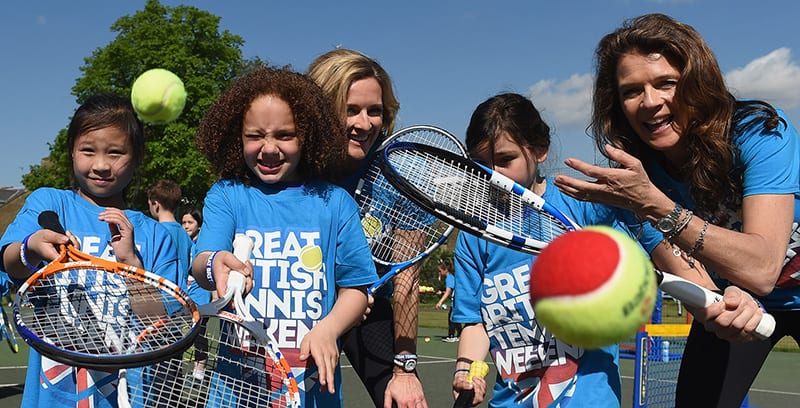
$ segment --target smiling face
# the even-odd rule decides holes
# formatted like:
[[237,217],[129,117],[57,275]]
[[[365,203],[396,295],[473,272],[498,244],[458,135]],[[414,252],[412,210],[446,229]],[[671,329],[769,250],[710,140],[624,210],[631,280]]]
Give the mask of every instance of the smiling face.
[[373,76],[355,81],[350,86],[347,96],[347,115],[346,119],[347,133],[349,139],[348,148],[348,156],[354,160],[363,160],[379,136],[383,123],[383,114],[382,91],[380,84]]
[[79,188],[79,195],[98,206],[125,208],[123,190],[131,181],[134,171],[133,147],[127,134],[120,129],[112,126],[89,131],[77,137],[72,150],[73,172]]
[[653,149],[669,154],[679,146],[685,121],[675,99],[675,94],[681,73],[662,54],[651,54],[629,53],[622,56],[618,62],[616,71],[619,97],[626,119],[642,141]]
[[244,117],[242,138],[244,159],[247,166],[262,182],[269,184],[281,182],[294,182],[300,180],[300,176],[297,172],[301,158],[301,151],[300,142],[297,136],[293,115],[290,107],[284,100],[274,95],[262,95],[254,100]]

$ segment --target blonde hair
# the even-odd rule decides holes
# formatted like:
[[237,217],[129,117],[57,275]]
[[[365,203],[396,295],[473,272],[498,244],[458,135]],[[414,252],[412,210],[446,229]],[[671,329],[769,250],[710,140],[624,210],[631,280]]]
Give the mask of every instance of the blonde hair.
[[391,80],[388,74],[377,61],[357,51],[343,48],[337,48],[319,56],[309,65],[308,76],[316,82],[327,96],[332,99],[335,109],[343,121],[347,116],[347,96],[351,85],[358,80],[369,78],[375,78],[381,87],[382,93],[383,115],[383,125],[382,132],[384,136],[390,134],[394,131],[395,121],[400,105],[395,97]]

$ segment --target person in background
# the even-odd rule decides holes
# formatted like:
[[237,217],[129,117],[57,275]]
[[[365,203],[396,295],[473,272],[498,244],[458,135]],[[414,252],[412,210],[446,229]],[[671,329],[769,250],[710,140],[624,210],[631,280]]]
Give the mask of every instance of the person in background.
[[[344,338],[342,348],[372,399],[376,407],[427,407],[424,392],[415,368],[411,369],[403,362],[416,360],[416,343],[418,328],[419,266],[412,266],[399,273],[393,280],[393,288],[387,285],[376,293],[369,314],[363,322],[349,331]],[[337,113],[346,126],[347,159],[343,162],[344,175],[337,183],[354,195],[357,182],[366,172],[378,146],[394,130],[399,104],[394,93],[391,79],[383,67],[375,60],[357,51],[339,48],[317,57],[308,67],[308,75],[317,82],[333,103]]]
[[[202,326],[200,335],[195,339],[195,361],[192,376],[195,380],[201,381],[205,379],[205,368],[207,359],[207,355],[205,351],[208,348],[207,341],[202,332],[206,329]],[[185,212],[181,218],[183,228],[194,243],[196,240],[203,223],[202,211],[196,208],[190,208]],[[216,291],[210,291],[203,288],[198,284],[193,275],[189,272],[187,280],[187,290],[190,297],[197,305],[202,305],[218,298]],[[194,254],[194,247],[192,251]]]
[[447,337],[443,338],[442,341],[450,343],[459,341],[460,332],[462,328],[460,324],[453,322],[451,318],[453,309],[447,307],[446,301],[450,299],[451,305],[454,301],[455,291],[454,293],[455,281],[452,262],[451,260],[444,258],[440,258],[437,265],[440,279],[445,279],[445,290],[435,306],[438,309],[448,309],[448,332]]
[[[70,190],[40,188],[32,192],[15,218],[0,239],[0,274],[6,274],[19,285],[43,264],[58,257],[56,246],[71,243],[88,254],[148,270],[174,282],[178,282],[177,251],[167,230],[159,223],[139,211],[128,209],[125,193],[145,155],[144,130],[128,98],[113,94],[98,94],[85,100],[76,111],[68,127],[66,144],[69,160],[71,180],[75,188]],[[117,372],[91,370],[64,365],[44,357],[31,348],[29,352],[26,381],[21,406],[45,408],[86,406],[115,407],[117,399]],[[55,211],[68,234],[42,229],[38,223],[38,214],[48,210]]]
[[199,232],[202,226],[203,220],[202,211],[196,208],[191,208],[184,213],[181,219],[181,224],[183,228],[192,240],[192,241],[196,241]]
[[[760,100],[738,100],[728,91],[719,65],[704,39],[694,28],[663,14],[647,14],[626,21],[621,27],[601,38],[596,50],[596,72],[591,129],[597,146],[615,167],[603,168],[570,158],[565,163],[596,181],[588,182],[565,176],[556,177],[556,185],[571,197],[622,207],[653,224],[662,233],[660,246],[668,248],[691,266],[682,275],[711,289],[724,288],[724,300],[704,309],[691,310],[695,317],[682,360],[676,394],[677,407],[739,407],[773,346],[787,334],[800,342],[800,257],[795,257],[800,216],[800,138],[782,110]],[[763,314],[760,304],[777,319],[775,332],[768,340],[754,340],[753,331]]]
[[182,193],[179,185],[175,182],[171,180],[161,179],[147,189],[148,204],[150,215],[168,230],[177,250],[178,268],[178,281],[181,282],[187,281],[190,267],[193,242],[176,218],[176,211],[182,197]]

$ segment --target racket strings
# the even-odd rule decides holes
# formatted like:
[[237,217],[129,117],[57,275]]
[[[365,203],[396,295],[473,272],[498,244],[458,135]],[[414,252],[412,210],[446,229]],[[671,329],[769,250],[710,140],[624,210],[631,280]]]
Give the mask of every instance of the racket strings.
[[45,276],[23,293],[21,303],[30,303],[34,309],[21,314],[22,322],[30,332],[46,342],[70,351],[95,355],[119,355],[157,350],[168,347],[186,335],[193,322],[192,312],[178,298],[130,276],[99,269],[80,267],[60,270]]
[[483,229],[488,225],[497,227],[517,236],[547,242],[568,230],[567,226],[555,217],[525,201],[521,195],[511,193],[494,185],[489,173],[463,163],[443,158],[425,151],[410,149],[397,149],[389,152],[388,159],[397,173],[432,201],[437,208],[457,219],[468,220],[473,225]]
[[204,320],[194,345],[181,356],[162,363],[146,367],[141,371],[128,374],[127,391],[132,407],[162,406],[167,407],[199,407],[214,406],[237,407],[288,407],[292,398],[299,397],[296,383],[290,375],[289,364],[271,352],[271,346],[250,335],[246,345],[242,344],[240,333],[247,330],[232,322],[214,317]]
[[[373,160],[355,192],[355,197],[359,207],[363,227],[374,258],[383,264],[399,263],[413,258],[427,249],[437,245],[444,234],[449,234],[452,228],[429,214],[396,190],[383,176],[377,160]],[[444,136],[441,130],[419,126],[398,132],[390,141],[395,142],[399,141],[420,143],[461,154],[465,153],[462,147],[455,139]],[[402,231],[415,231],[411,240],[408,233],[403,235]]]
[[[401,262],[412,258],[429,247],[437,243],[441,237],[450,227],[446,224],[438,221],[411,201],[398,193],[381,174],[378,165],[372,165],[369,170],[362,185],[358,199],[361,210],[362,225],[373,255],[377,259],[385,263]],[[402,231],[414,231],[416,239],[406,239]]]

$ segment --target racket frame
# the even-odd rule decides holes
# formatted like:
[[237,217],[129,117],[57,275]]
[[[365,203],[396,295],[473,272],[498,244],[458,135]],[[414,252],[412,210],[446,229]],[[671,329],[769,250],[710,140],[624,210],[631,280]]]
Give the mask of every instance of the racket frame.
[[[200,315],[198,309],[187,293],[174,283],[163,277],[133,266],[106,260],[81,252],[71,244],[59,245],[59,257],[30,276],[18,289],[13,306],[14,322],[18,333],[29,346],[44,356],[61,363],[73,366],[106,371],[129,367],[137,367],[161,361],[184,350],[190,346],[199,330]],[[57,274],[88,268],[104,271],[122,278],[140,282],[157,291],[161,294],[177,300],[188,321],[180,326],[190,323],[188,330],[174,342],[151,351],[139,351],[137,346],[161,330],[168,319],[159,320],[143,328],[137,335],[137,341],[133,342],[126,348],[120,344],[119,354],[110,354],[99,351],[94,353],[72,350],[61,347],[42,337],[31,328],[22,310],[22,306],[28,299],[27,293],[34,291],[38,287],[37,283]],[[60,233],[65,233],[54,211],[44,211],[39,216],[39,225]],[[111,341],[118,343],[126,336],[114,333],[118,339]],[[26,313],[45,313],[35,309]],[[174,327],[169,325],[168,330]]]
[[[439,141],[438,145],[451,145],[463,156],[467,155],[466,149],[463,145],[453,134],[442,128],[431,125],[414,125],[398,130],[381,143],[376,154],[372,158],[364,175],[359,179],[354,195],[359,205],[359,210],[362,221],[370,212],[371,203],[375,198],[362,193],[367,183],[374,184],[381,176],[383,172],[380,162],[381,151],[394,143],[412,140],[432,142]],[[453,225],[447,224],[445,230],[435,242],[413,256],[400,260],[386,260],[375,254],[376,248],[371,247],[374,262],[390,269],[368,288],[368,294],[372,295],[376,291],[400,272],[425,259],[447,241],[455,229]],[[408,199],[408,197],[397,191],[389,182],[387,187],[382,185],[382,189],[391,188],[395,195]],[[426,137],[417,136],[424,133]],[[434,141],[431,136],[438,138]],[[412,200],[412,204],[419,205]],[[394,256],[397,251],[391,252]]]
[[467,169],[481,178],[486,179],[492,187],[519,197],[523,202],[540,213],[544,213],[556,219],[562,224],[564,232],[575,229],[576,223],[536,194],[500,173],[471,160],[434,147],[412,142],[395,142],[383,149],[380,164],[385,177],[399,191],[422,208],[449,224],[473,235],[512,249],[535,255],[539,254],[549,242],[527,237],[518,236],[485,220],[466,214],[462,211],[436,202],[397,172],[388,156],[394,151],[402,149],[419,151],[439,157],[461,168]]

